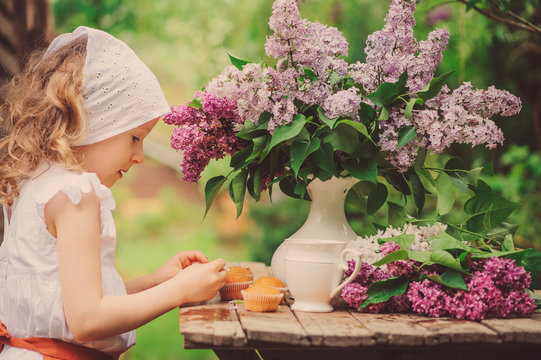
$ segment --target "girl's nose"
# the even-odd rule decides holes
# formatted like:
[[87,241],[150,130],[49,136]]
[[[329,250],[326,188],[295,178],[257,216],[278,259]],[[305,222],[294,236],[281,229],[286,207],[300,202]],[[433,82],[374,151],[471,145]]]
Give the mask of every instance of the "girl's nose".
[[136,164],[140,164],[143,163],[144,159],[144,157],[143,146],[139,146],[132,156],[132,162]]

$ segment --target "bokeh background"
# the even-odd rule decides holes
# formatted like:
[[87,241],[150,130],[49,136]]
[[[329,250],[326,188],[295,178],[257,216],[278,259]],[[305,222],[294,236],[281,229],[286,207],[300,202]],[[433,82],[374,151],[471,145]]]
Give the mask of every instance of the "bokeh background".
[[[506,138],[505,146],[490,152],[483,149],[455,146],[449,154],[459,154],[471,165],[490,159],[494,161],[495,175],[483,178],[506,197],[521,204],[509,220],[518,225],[515,239],[520,246],[541,248],[541,36],[540,24],[541,14],[538,0],[418,0],[416,38],[422,41],[433,28],[446,26],[452,35],[438,73],[456,70],[450,84],[453,89],[464,81],[470,81],[476,89],[491,86],[511,91],[523,100],[523,109],[518,117],[494,119],[503,130]],[[276,188],[271,199],[267,196],[256,204],[248,198],[243,214],[237,219],[235,208],[227,193],[220,194],[206,217],[203,190],[204,180],[226,171],[229,159],[210,163],[199,184],[183,182],[180,167],[182,155],[169,148],[170,126],[160,123],[145,142],[146,162],[112,188],[118,205],[115,214],[118,236],[117,266],[122,275],[127,278],[150,272],[167,260],[174,252],[195,248],[204,251],[209,258],[224,257],[228,262],[261,261],[269,264],[273,252],[280,242],[301,226],[309,210],[309,203],[284,197]],[[269,31],[267,22],[272,10],[272,0],[129,0],[57,0],[41,1],[1,0],[0,5],[0,25],[10,11],[17,11],[17,2],[43,4],[35,11],[47,13],[47,32],[49,36],[73,30],[81,24],[107,31],[128,43],[156,74],[171,105],[178,105],[190,101],[194,93],[230,64],[227,52],[239,58],[251,61],[265,60],[264,43]],[[382,28],[390,0],[298,0],[302,17],[338,28],[350,43],[348,62],[363,61],[365,42],[369,34]],[[183,350],[178,327],[178,311],[174,310],[137,330],[138,344],[121,357],[125,360],[152,359],[216,359],[211,350]],[[354,229],[361,236],[376,232],[370,221],[358,213],[354,205],[348,205],[346,211]],[[0,30],[0,51],[7,46]],[[32,45],[44,44],[48,40],[39,38]],[[463,204],[459,198],[455,206],[459,210]],[[3,75],[9,75],[4,66]]]

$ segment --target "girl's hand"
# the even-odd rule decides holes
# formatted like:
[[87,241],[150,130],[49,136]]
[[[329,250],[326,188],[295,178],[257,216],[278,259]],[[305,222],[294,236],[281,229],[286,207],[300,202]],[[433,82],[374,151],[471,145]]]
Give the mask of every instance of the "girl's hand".
[[189,303],[205,301],[214,297],[219,289],[225,285],[226,276],[225,263],[224,259],[216,259],[216,260],[203,264],[195,264],[185,269],[176,275],[175,280],[178,280],[178,288],[181,294],[182,303]]
[[208,263],[208,259],[205,254],[200,251],[196,250],[192,250],[188,251],[178,252],[163,265],[159,268],[153,274],[156,278],[157,283],[161,283],[173,277],[177,274],[182,270],[194,264],[201,264]]

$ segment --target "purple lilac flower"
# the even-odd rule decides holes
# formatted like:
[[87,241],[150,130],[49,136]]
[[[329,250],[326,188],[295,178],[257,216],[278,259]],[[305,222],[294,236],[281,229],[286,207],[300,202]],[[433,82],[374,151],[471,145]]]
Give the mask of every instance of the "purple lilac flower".
[[235,101],[225,98],[218,98],[206,92],[201,95],[202,109],[191,107],[187,103],[183,106],[171,108],[171,113],[164,117],[164,122],[176,125],[171,138],[171,145],[174,149],[183,151],[183,161],[182,165],[183,177],[186,181],[196,182],[200,179],[200,174],[212,159],[218,159],[238,151],[241,146],[240,141],[235,135],[234,127],[243,123],[237,113],[237,105]]
[[341,292],[341,297],[353,308],[358,309],[364,300],[368,297],[367,292],[367,287],[361,285],[360,283],[353,282],[344,286]]
[[257,124],[261,113],[265,111],[270,111],[272,105],[269,87],[264,81],[265,74],[263,69],[260,64],[249,63],[244,66],[242,70],[239,70],[233,66],[227,67],[221,74],[210,81],[206,87],[206,92],[220,98],[227,98],[236,101],[238,106],[238,113],[239,117]]
[[341,90],[326,98],[325,102],[323,104],[323,109],[327,118],[334,119],[340,117],[346,117],[358,121],[360,120],[359,113],[361,99],[357,92],[357,88],[353,87],[346,90]]
[[[489,150],[504,143],[503,133],[489,117],[498,114],[508,116],[519,113],[521,106],[521,102],[519,98],[506,91],[490,87],[486,90],[473,89],[470,83],[466,82],[452,92],[445,85],[439,95],[425,103],[426,109],[413,111],[413,120],[406,119],[402,108],[393,108],[387,120],[380,122],[381,132],[379,143],[381,150],[388,152],[388,160],[401,171],[405,171],[414,163],[417,153],[417,147],[427,148],[439,154],[454,143],[468,143],[474,146],[484,144]],[[404,146],[397,148],[398,133],[403,126],[416,126],[417,138]]]
[[484,269],[478,277],[482,274],[486,274],[494,283],[499,288],[505,291],[512,290],[518,291],[523,290],[531,285],[531,276],[522,266],[517,266],[514,260],[504,258],[492,257],[487,260],[484,265]]
[[451,300],[449,295],[444,290],[443,286],[427,279],[426,279],[421,282],[417,281],[410,282],[407,294],[408,299],[411,303],[411,307],[414,312],[432,317],[440,317],[448,315],[448,305]]
[[400,250],[400,246],[396,243],[391,241],[392,242],[386,242],[382,244],[381,249],[381,254],[385,256],[395,251]]
[[522,291],[510,291],[505,301],[505,306],[512,310],[510,311],[520,317],[527,317],[531,316],[534,312],[536,308],[533,300],[526,292]]
[[407,292],[401,295],[393,296],[390,300],[389,298],[387,310],[388,312],[403,313],[407,313],[412,311],[411,304],[407,296]]
[[477,293],[460,290],[458,291],[452,296],[447,297],[446,302],[446,309],[449,315],[450,316],[458,319],[481,320],[485,318],[488,307],[479,297]]
[[[359,272],[353,282],[357,283],[363,286],[367,287],[374,282],[386,279],[391,277],[380,268],[376,268],[366,262],[362,261]],[[356,264],[355,260],[347,260],[348,268],[344,274],[346,278],[350,276],[354,271]]]

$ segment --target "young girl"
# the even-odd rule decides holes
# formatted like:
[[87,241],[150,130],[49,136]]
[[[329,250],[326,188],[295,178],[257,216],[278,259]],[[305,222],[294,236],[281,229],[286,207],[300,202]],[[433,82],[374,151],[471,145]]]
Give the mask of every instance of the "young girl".
[[0,253],[0,359],[115,359],[135,342],[135,328],[184,303],[203,301],[212,297],[225,282],[224,259],[210,261],[199,251],[178,252],[164,265],[149,275],[124,283],[114,267],[116,233],[111,210],[116,206],[109,188],[133,166],[143,162],[143,141],[161,116],[170,111],[156,78],[127,45],[105,32],[81,26],[75,32],[58,36],[43,55],[30,60],[25,71],[16,77],[3,97],[1,120],[11,133],[0,142],[0,200],[4,205],[5,231]]

